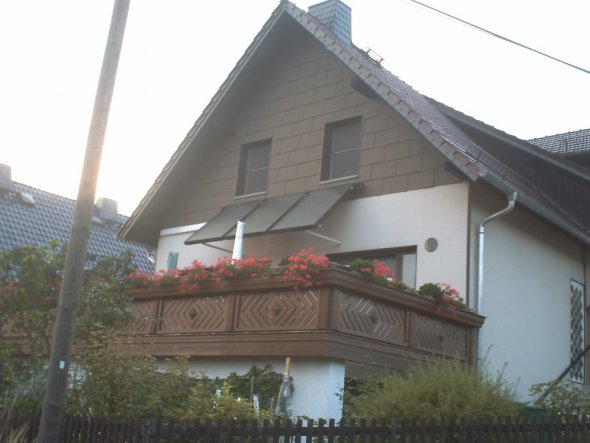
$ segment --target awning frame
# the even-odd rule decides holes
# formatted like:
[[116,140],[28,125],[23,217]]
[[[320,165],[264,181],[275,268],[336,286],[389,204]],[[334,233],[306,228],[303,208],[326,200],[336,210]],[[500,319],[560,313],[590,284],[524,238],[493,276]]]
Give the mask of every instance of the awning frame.
[[[224,207],[221,211],[200,229],[194,233],[184,242],[186,245],[208,243],[235,238],[235,228],[238,221],[245,221],[244,237],[251,237],[261,235],[295,231],[307,231],[319,227],[321,223],[341,201],[353,194],[361,191],[365,186],[361,183],[355,183],[326,188],[322,188],[303,193],[238,203]],[[339,242],[330,238],[330,241]]]

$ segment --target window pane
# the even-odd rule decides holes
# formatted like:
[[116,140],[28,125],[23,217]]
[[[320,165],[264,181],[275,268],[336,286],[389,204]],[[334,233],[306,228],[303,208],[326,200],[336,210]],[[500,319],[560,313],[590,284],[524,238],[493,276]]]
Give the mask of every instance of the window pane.
[[266,190],[267,179],[267,175],[268,169],[266,168],[255,170],[256,171],[250,171],[246,177],[246,180],[244,194],[249,194],[253,193],[262,192]]
[[333,128],[332,137],[332,152],[335,153],[345,151],[351,149],[359,149],[360,145],[360,121],[354,121],[349,124],[337,126]]
[[243,146],[242,149],[238,174],[238,184],[236,194],[243,195],[266,191],[271,144],[269,140],[259,143]]
[[248,149],[248,170],[252,170],[269,167],[268,166],[269,153],[270,145],[264,144],[266,145],[253,146]]
[[333,154],[332,159],[331,178],[344,177],[353,175],[357,174],[358,170],[359,150],[350,150],[339,153]]
[[349,120],[328,124],[325,131],[325,137],[321,179],[324,180],[354,175],[358,173],[360,144],[361,118],[355,118]]

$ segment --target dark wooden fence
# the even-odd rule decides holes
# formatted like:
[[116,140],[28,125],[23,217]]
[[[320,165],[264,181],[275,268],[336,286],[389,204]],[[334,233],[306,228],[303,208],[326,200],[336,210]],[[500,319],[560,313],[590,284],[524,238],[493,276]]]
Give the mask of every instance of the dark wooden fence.
[[[183,422],[166,422],[156,419],[121,419],[66,416],[62,425],[61,443],[177,443],[189,442],[200,443],[301,443],[365,443],[406,442],[410,443],[461,442],[487,442],[491,443],[520,442],[542,443],[563,442],[590,443],[590,421],[587,417],[497,418],[489,419],[445,421],[416,420],[383,422],[325,421],[268,422],[244,421],[210,422],[199,421]],[[27,426],[26,438],[22,442],[33,442],[38,432],[39,415],[27,414],[14,414],[0,418],[0,433],[10,428],[17,429],[22,426]],[[0,442],[8,441],[6,435],[0,435]]]

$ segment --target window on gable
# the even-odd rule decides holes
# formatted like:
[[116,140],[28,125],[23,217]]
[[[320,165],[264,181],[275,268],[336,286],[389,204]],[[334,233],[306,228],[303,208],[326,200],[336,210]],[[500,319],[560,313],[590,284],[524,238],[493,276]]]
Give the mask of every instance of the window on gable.
[[260,142],[244,145],[241,151],[238,175],[238,182],[236,195],[244,195],[262,192],[266,191],[271,145],[271,140],[266,140]]
[[328,124],[325,129],[324,147],[322,165],[321,181],[356,175],[358,171],[360,151],[361,129],[361,117],[345,120]]
[[347,265],[355,259],[360,258],[373,260],[374,259],[381,261],[393,271],[397,277],[397,281],[401,281],[412,288],[416,288],[416,260],[417,258],[415,245],[410,247],[382,249],[335,254],[329,254],[328,256],[331,261],[344,265]]

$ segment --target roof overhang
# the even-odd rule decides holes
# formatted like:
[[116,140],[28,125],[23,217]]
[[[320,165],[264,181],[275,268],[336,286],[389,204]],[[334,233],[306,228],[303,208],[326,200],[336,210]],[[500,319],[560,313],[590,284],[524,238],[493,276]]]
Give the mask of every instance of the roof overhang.
[[187,245],[212,242],[235,238],[237,221],[245,222],[244,231],[245,237],[275,233],[313,229],[318,227],[339,202],[364,188],[363,184],[357,183],[319,189],[303,193],[238,203],[224,207],[221,212],[208,222],[185,241]]

